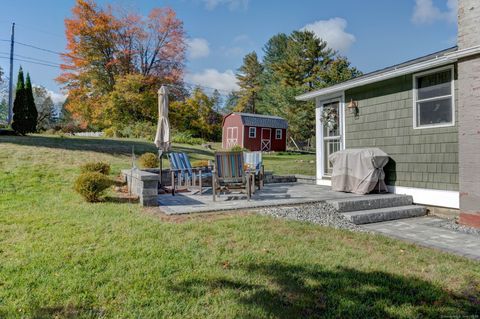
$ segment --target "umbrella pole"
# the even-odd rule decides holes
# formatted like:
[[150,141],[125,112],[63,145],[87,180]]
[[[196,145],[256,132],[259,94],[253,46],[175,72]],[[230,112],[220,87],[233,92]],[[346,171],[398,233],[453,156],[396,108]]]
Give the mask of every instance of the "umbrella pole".
[[163,156],[163,152],[160,152],[159,162],[160,160],[159,167],[159,176],[160,188],[163,189],[162,172],[163,164],[162,166],[163,162],[162,158]]

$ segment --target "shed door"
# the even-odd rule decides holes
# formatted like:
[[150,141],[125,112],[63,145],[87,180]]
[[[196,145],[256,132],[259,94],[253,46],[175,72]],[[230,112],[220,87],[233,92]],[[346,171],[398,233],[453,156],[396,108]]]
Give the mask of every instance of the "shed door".
[[271,129],[269,128],[262,128],[261,131],[261,150],[264,151],[270,151],[271,149]]
[[229,149],[235,146],[236,145],[238,145],[238,128],[236,127],[228,127],[227,130],[227,149]]

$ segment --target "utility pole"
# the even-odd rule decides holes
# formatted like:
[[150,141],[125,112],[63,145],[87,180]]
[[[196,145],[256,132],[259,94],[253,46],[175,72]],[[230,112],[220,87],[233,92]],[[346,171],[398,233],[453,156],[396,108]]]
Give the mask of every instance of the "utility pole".
[[13,118],[13,95],[12,97],[13,91],[13,66],[14,44],[14,39],[15,23],[12,23],[11,39],[10,54],[10,60],[9,81],[9,85],[8,106],[8,116],[7,123],[11,125]]

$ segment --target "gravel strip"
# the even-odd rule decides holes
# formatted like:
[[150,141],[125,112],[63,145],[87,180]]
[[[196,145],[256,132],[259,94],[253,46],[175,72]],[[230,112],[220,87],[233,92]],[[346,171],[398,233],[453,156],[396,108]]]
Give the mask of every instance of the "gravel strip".
[[442,220],[435,224],[439,227],[449,229],[454,231],[468,234],[473,235],[480,237],[480,229],[470,227],[458,224],[455,219],[442,219]]
[[290,220],[303,221],[309,222],[338,229],[346,229],[358,232],[370,232],[352,223],[346,219],[332,207],[325,203],[316,203],[314,204],[308,204],[296,206],[284,207],[271,207],[262,209],[258,211],[258,214],[272,216],[278,218],[282,218]]

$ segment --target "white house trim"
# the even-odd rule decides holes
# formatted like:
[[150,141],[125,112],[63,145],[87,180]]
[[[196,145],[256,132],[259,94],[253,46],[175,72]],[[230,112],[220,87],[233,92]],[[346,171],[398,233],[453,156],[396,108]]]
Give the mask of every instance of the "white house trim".
[[[433,128],[448,127],[455,126],[455,69],[454,65],[451,65],[443,67],[423,72],[414,74],[413,77],[413,129],[426,129]],[[431,98],[432,100],[450,97],[452,101],[452,121],[449,123],[419,126],[417,122],[417,114],[418,92],[418,87],[417,78],[423,76],[439,72],[445,70],[451,70],[451,93],[450,95]],[[427,101],[430,99],[425,99],[422,101]]]
[[323,157],[324,149],[323,127],[320,120],[323,109],[323,105],[330,102],[337,101],[339,102],[341,133],[340,148],[341,150],[345,149],[345,95],[343,91],[341,94],[333,95],[326,98],[316,98],[316,111],[315,115],[316,121],[316,173],[317,181],[323,181],[324,172],[324,162],[323,164],[324,156]]
[[439,67],[457,62],[459,59],[478,54],[480,54],[480,45],[474,47],[444,54],[429,60],[420,62],[403,67],[397,68],[370,76],[361,77],[326,88],[310,92],[297,96],[295,100],[306,101],[325,95],[337,93],[356,87],[378,82],[400,76],[423,71],[433,68]]
[[390,193],[403,194],[412,196],[414,203],[428,205],[451,208],[458,209],[459,207],[459,192],[455,191],[450,191],[429,189],[413,188],[409,187],[395,186],[387,186]]
[[[414,203],[418,204],[442,207],[450,208],[455,209],[459,209],[459,192],[453,191],[449,191],[429,189],[414,188],[408,187],[397,186],[393,186],[387,185],[388,189],[390,193],[406,195],[412,196]],[[323,179],[317,179],[317,185],[324,186],[331,186],[331,180]]]

